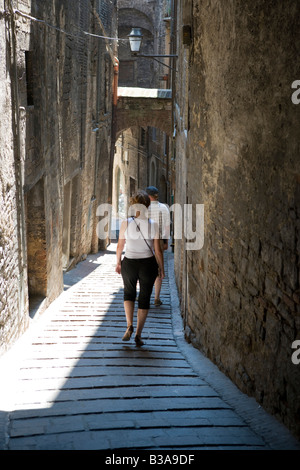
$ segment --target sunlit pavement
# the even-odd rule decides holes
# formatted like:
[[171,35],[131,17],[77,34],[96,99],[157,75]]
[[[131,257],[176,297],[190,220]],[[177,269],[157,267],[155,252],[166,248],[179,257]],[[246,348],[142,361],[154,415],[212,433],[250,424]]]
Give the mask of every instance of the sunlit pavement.
[[161,307],[154,307],[153,298],[143,335],[145,345],[140,348],[135,347],[134,337],[127,343],[121,342],[126,326],[123,304],[122,278],[115,272],[115,244],[105,252],[90,256],[65,275],[65,291],[32,325],[27,332],[8,353],[0,358],[1,385],[0,420],[0,449],[13,450],[89,450],[220,449],[300,449],[300,445],[276,419],[266,413],[254,400],[241,393],[207,358],[185,341],[176,287],[173,274],[173,253],[166,253],[167,276],[163,282]]

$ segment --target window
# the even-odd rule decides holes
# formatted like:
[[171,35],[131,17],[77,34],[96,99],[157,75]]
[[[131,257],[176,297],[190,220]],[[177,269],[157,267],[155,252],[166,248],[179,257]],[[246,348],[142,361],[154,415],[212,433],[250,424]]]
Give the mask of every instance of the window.
[[135,194],[136,188],[136,180],[134,178],[130,177],[130,196],[133,196]]
[[107,57],[105,57],[105,65],[104,84],[105,97],[104,110],[105,114],[109,112],[109,99],[110,95],[109,91],[110,75],[110,65],[109,58]]
[[157,141],[157,128],[153,127],[152,130],[152,139],[153,141]]
[[151,161],[150,170],[150,185],[156,186],[156,165],[155,160],[153,160]]
[[33,52],[31,51],[25,51],[25,56],[26,76],[27,97],[27,105],[29,106],[33,106],[34,104],[34,81],[33,60]]
[[134,61],[120,61],[119,68],[119,85],[122,86],[134,86]]
[[140,145],[141,147],[145,147],[146,141],[146,132],[144,128],[141,128],[140,137]]

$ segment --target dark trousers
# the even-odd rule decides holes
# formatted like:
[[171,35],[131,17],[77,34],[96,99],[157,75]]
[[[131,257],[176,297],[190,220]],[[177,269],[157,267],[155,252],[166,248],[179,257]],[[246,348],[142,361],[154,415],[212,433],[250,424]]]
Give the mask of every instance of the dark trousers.
[[149,258],[135,259],[123,258],[121,266],[121,273],[124,284],[124,301],[135,301],[136,297],[137,281],[139,281],[140,287],[138,302],[138,308],[143,309],[149,309],[150,305],[150,298],[155,280],[158,275],[158,266],[154,256]]

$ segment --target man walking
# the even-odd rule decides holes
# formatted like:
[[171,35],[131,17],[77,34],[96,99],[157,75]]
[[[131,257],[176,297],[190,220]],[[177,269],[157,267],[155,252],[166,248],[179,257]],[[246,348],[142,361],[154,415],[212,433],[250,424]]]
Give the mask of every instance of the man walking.
[[[148,209],[148,216],[158,224],[159,228],[159,233],[160,243],[162,251],[168,249],[168,243],[170,235],[170,213],[168,207],[160,202],[159,203],[158,196],[158,190],[155,186],[150,186],[145,189],[150,198],[151,203]],[[162,280],[160,277],[157,277],[155,284],[155,299],[154,303],[156,307],[162,305],[162,301],[160,299],[160,295]]]

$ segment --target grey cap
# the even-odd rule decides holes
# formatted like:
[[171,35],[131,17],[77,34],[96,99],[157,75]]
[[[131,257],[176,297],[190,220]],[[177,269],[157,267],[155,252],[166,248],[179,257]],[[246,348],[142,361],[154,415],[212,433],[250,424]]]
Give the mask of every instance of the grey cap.
[[153,186],[150,186],[146,188],[146,191],[148,195],[154,196],[158,195],[158,191],[159,192],[157,188]]

